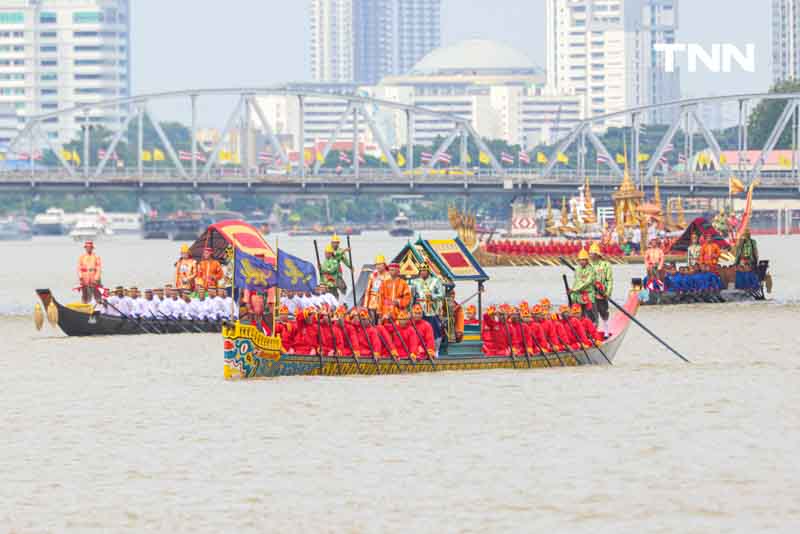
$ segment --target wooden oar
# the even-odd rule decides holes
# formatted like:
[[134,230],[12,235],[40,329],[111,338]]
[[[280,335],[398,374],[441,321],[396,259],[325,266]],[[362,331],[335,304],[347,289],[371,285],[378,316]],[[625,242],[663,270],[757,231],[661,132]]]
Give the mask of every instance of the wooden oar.
[[512,361],[512,365],[515,370],[517,367],[517,363],[516,358],[514,354],[512,337],[509,330],[507,322],[507,318],[504,318],[503,321],[504,328],[506,333],[510,356]]
[[[527,343],[525,339],[525,335],[524,324],[521,319],[519,323],[521,335],[523,346],[525,352],[525,356],[529,369],[532,367],[530,356],[528,352],[528,348]],[[512,351],[513,353],[513,346]]]
[[[563,274],[562,276],[567,298],[568,305],[570,301],[570,295],[568,279],[566,274]],[[593,343],[607,361],[609,365],[613,365],[611,361],[599,345],[599,343],[595,339],[591,339]],[[574,335],[579,342],[579,337],[576,330],[572,326],[569,322],[569,320],[564,321],[569,327],[572,331]],[[590,359],[588,353],[584,348],[583,351],[589,360]]]
[[408,347],[399,331],[399,330],[394,320],[391,316],[388,316],[391,324],[396,335],[400,341],[407,355],[409,360],[412,364],[412,366],[416,366],[416,361],[412,358]]
[[154,333],[145,328],[139,321],[135,321],[130,317],[126,315],[120,310],[115,306],[107,300],[105,299],[104,304],[110,307],[120,314],[120,318],[121,318],[127,321],[132,322],[145,334],[150,334]]
[[[356,351],[353,344],[351,339],[345,327],[344,321],[341,317],[339,320],[339,324],[343,334],[343,337],[348,345],[354,358],[358,373],[361,374],[362,372]],[[335,344],[335,338],[334,341]]]
[[380,374],[380,366],[377,354],[371,341],[369,337],[369,333],[366,328],[362,323],[360,316],[357,320],[363,332],[375,364],[377,374]]
[[[554,333],[561,343],[575,360],[578,363],[578,359],[574,352],[569,345],[564,339],[559,336],[557,328]],[[559,360],[562,366],[566,366],[564,362],[559,355]],[[554,325],[554,327],[558,325]]]
[[[686,363],[691,363],[688,359],[674,349],[632,315],[609,296],[601,294],[603,296],[622,313],[657,341]],[[562,258],[560,258],[562,263],[573,271],[576,269]]]
[[[331,322],[331,317],[329,314],[329,325],[330,333],[332,337],[333,350],[333,354],[336,361],[337,369],[341,375],[341,363],[337,345],[336,346],[335,333],[333,327],[332,320]],[[320,342],[321,344],[321,337]]]
[[434,363],[433,358],[428,351],[425,341],[423,337],[417,328],[414,321],[413,316],[409,321],[419,340],[421,344],[425,351],[425,354],[427,358],[431,363],[433,369],[436,369],[435,361]]
[[548,358],[545,350],[544,349],[538,342],[535,335],[532,335],[532,339],[537,348],[547,364],[548,367],[552,367],[552,365]]

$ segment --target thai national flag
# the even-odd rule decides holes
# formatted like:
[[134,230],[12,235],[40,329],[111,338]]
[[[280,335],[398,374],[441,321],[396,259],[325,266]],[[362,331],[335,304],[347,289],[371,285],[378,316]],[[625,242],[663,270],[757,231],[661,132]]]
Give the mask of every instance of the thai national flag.
[[601,154],[598,154],[596,160],[597,164],[609,164],[611,161],[611,159]]
[[271,164],[273,161],[273,157],[271,154],[264,152],[260,152],[258,156],[259,161],[267,164]]
[[444,152],[443,153],[439,155],[438,162],[442,163],[446,165],[450,165],[452,158],[448,153]]
[[420,156],[423,164],[426,164],[431,162],[433,158],[433,154],[432,154],[428,152],[422,152]]
[[206,162],[207,160],[206,156],[204,153],[200,152],[196,152],[196,157],[197,161],[202,162]]
[[524,151],[520,151],[518,156],[520,163],[528,165],[531,161],[530,156]]
[[192,160],[192,156],[190,152],[186,151],[179,151],[179,160],[182,161],[190,161]]
[[35,161],[39,161],[43,159],[43,155],[41,151],[35,151],[33,154],[33,160]]
[[671,144],[667,144],[664,150],[665,155],[666,154],[674,151],[674,145],[670,143]]
[[501,161],[506,164],[513,164],[514,162],[514,157],[509,154],[505,152],[501,152]]
[[351,162],[351,160],[346,152],[341,152],[340,150],[339,155],[339,161],[348,164],[352,163]]

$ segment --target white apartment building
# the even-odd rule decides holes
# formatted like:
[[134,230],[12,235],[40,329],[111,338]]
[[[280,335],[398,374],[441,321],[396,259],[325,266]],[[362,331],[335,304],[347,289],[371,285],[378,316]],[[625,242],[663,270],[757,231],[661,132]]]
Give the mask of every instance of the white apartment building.
[[[305,87],[316,92],[356,93],[387,101],[413,106],[457,116],[468,121],[481,136],[492,139],[502,139],[531,148],[541,143],[549,143],[565,135],[584,118],[584,97],[576,94],[557,95],[544,88],[544,72],[534,65],[526,55],[504,44],[485,40],[468,40],[435,50],[423,58],[404,76],[385,77],[379,85],[314,84]],[[305,101],[304,130],[304,147],[326,141],[331,137],[346,106],[345,102],[308,97]],[[259,97],[259,101],[274,131],[287,139],[292,139],[291,147],[296,150],[300,132],[298,99],[294,97]],[[369,110],[387,143],[395,148],[408,144],[406,113],[377,106]],[[418,114],[414,118],[414,140],[417,145],[430,145],[438,138],[447,137],[453,130],[454,124],[437,116]],[[363,118],[359,125],[359,141],[366,144],[375,144],[375,138]],[[349,119],[335,141],[350,142],[354,136]]]
[[[556,93],[585,95],[585,116],[596,116],[623,110],[635,106],[666,102],[680,99],[680,73],[667,73],[663,66],[664,56],[655,52],[654,45],[659,42],[674,43],[678,24],[677,0],[546,0],[546,26],[548,87]],[[673,110],[653,112],[643,120],[650,123],[664,123],[672,120]],[[613,119],[597,125],[599,130],[610,126],[624,126],[624,119]]]
[[772,46],[772,71],[774,83],[790,80],[797,80],[800,74],[800,0],[772,0],[772,28],[771,32]]
[[[12,104],[21,118],[62,110],[79,105],[128,96],[130,92],[130,22],[129,0],[4,0],[0,6],[0,104]],[[83,116],[49,118],[44,125],[45,134],[61,143],[74,139],[83,121]],[[125,114],[125,109],[113,108],[94,112],[90,116],[90,122],[114,129],[118,127]]]
[[355,82],[373,86],[386,76],[404,73],[425,55],[440,45],[441,38],[440,15],[441,0],[311,0],[310,15],[310,52],[312,80],[322,83],[346,83]]

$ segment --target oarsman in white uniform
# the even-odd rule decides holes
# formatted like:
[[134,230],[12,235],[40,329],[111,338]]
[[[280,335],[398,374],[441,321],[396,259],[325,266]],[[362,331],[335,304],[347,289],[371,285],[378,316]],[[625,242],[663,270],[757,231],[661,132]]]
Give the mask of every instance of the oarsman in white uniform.
[[162,288],[157,288],[152,290],[153,296],[152,300],[149,301],[148,304],[150,312],[150,317],[157,319],[161,318],[158,311],[160,305],[163,301],[164,293]]
[[227,301],[226,293],[224,289],[217,289],[215,298],[214,299],[215,306],[215,310],[218,315],[219,320],[230,320],[232,311],[231,306]]
[[231,311],[233,311],[232,318],[238,320],[239,316],[239,306],[234,306],[232,296],[231,298],[223,288],[218,289],[218,294],[224,295],[223,299],[225,310],[226,317],[229,319],[231,318]]
[[164,320],[169,319],[173,319],[175,316],[175,304],[176,300],[175,291],[172,289],[167,289],[165,298],[160,303],[158,307],[158,318]]
[[114,294],[107,299],[106,314],[117,317],[122,316],[128,317],[129,315],[128,307],[125,301],[124,287],[118,285],[115,289]]
[[190,300],[188,304],[188,314],[192,320],[201,321],[205,321],[208,319],[207,304],[205,297],[205,291],[201,289],[198,294],[198,298]]
[[180,290],[180,297],[173,303],[176,311],[175,316],[178,319],[192,320],[191,314],[190,307],[192,301],[188,290]]
[[146,311],[143,298],[139,292],[138,287],[133,286],[129,290],[129,294],[127,298],[129,301],[129,315],[134,318],[140,318],[145,315]]
[[334,295],[330,293],[325,285],[321,285],[318,287],[320,303],[328,304],[331,310],[336,310],[339,305],[339,301]]

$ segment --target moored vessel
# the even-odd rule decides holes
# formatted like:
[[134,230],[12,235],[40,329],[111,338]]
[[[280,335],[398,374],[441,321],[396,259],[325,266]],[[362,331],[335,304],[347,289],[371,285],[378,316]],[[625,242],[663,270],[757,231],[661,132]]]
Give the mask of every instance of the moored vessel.
[[406,215],[401,212],[394,219],[388,234],[394,237],[412,237],[415,231],[411,228],[410,221]]

